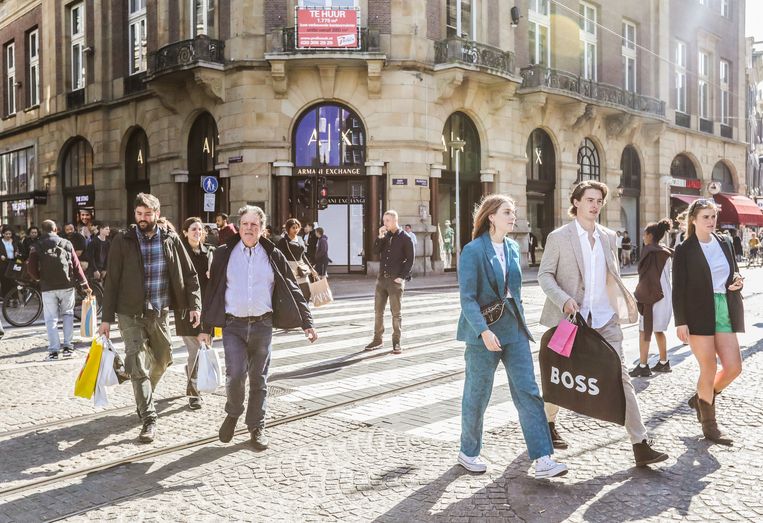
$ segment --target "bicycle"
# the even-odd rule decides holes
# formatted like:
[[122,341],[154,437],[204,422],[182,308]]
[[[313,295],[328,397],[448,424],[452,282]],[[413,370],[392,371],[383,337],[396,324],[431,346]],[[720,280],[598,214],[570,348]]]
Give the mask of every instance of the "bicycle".
[[[3,317],[11,325],[17,327],[25,327],[30,325],[41,317],[43,310],[42,295],[38,282],[17,280],[16,285],[4,296],[2,308]],[[88,283],[97,302],[98,314],[102,312],[103,288],[99,281],[88,279]],[[76,287],[74,316],[77,320],[81,320],[81,307],[82,301],[87,294]]]

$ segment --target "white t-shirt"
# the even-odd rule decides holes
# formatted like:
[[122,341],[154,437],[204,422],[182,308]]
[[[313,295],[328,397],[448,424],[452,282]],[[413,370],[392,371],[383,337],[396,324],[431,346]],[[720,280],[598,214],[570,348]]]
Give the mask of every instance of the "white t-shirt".
[[699,242],[708,264],[712,275],[713,289],[714,293],[726,293],[726,282],[729,276],[730,272],[728,261],[719,242],[715,237],[711,237],[711,239],[708,243]]
[[[504,249],[504,242],[496,243],[491,241],[493,247],[497,257],[498,257],[504,277],[505,278],[507,277],[506,270],[506,253]],[[511,294],[507,287],[507,297],[511,297]]]

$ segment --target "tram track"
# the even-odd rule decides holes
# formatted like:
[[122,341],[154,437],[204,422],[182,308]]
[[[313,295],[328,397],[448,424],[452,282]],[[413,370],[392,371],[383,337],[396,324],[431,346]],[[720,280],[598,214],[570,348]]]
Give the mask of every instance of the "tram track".
[[[95,474],[101,473],[127,465],[193,448],[204,446],[218,441],[218,434],[189,440],[162,448],[154,449],[98,464],[73,470],[8,488],[0,489],[0,497],[5,498],[21,495],[52,485]],[[464,370],[442,373],[402,386],[354,398],[315,408],[299,413],[278,418],[267,422],[266,427],[270,429],[315,417],[333,411],[395,395],[455,378],[464,374]],[[100,505],[95,505],[79,511],[56,517],[53,521],[64,519],[144,493],[144,492],[130,494],[112,499]],[[247,427],[236,430],[235,435],[239,436],[248,433]],[[156,486],[152,486],[150,490],[155,490]],[[210,472],[206,470],[205,475]]]

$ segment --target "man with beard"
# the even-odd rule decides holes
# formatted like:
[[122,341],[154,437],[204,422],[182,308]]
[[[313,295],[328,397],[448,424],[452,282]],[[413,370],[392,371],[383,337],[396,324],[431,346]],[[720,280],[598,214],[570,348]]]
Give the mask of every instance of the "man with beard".
[[200,324],[201,296],[197,273],[177,234],[172,229],[159,225],[160,203],[154,195],[139,193],[134,204],[136,225],[131,226],[129,230],[116,236],[112,242],[107,265],[102,316],[103,321],[97,334],[109,337],[110,325],[116,317],[126,353],[125,370],[131,377],[138,413],[143,425],[139,437],[139,442],[150,443],[155,439],[157,414],[154,403],[153,394],[167,367],[172,364],[171,339],[168,317],[170,309],[183,318],[187,313],[194,328]]

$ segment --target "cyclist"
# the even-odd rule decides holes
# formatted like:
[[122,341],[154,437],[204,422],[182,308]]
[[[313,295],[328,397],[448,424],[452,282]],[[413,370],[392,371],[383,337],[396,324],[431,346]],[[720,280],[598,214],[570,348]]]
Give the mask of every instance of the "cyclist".
[[57,327],[59,316],[63,321],[63,357],[67,358],[73,355],[72,341],[75,299],[75,285],[79,284],[82,289],[90,295],[91,291],[71,241],[58,236],[56,223],[51,220],[44,220],[41,226],[42,238],[32,246],[28,263],[28,272],[36,280],[40,280],[40,289],[42,293],[43,309],[48,338],[48,355],[46,359],[50,361],[58,360],[61,343]]

